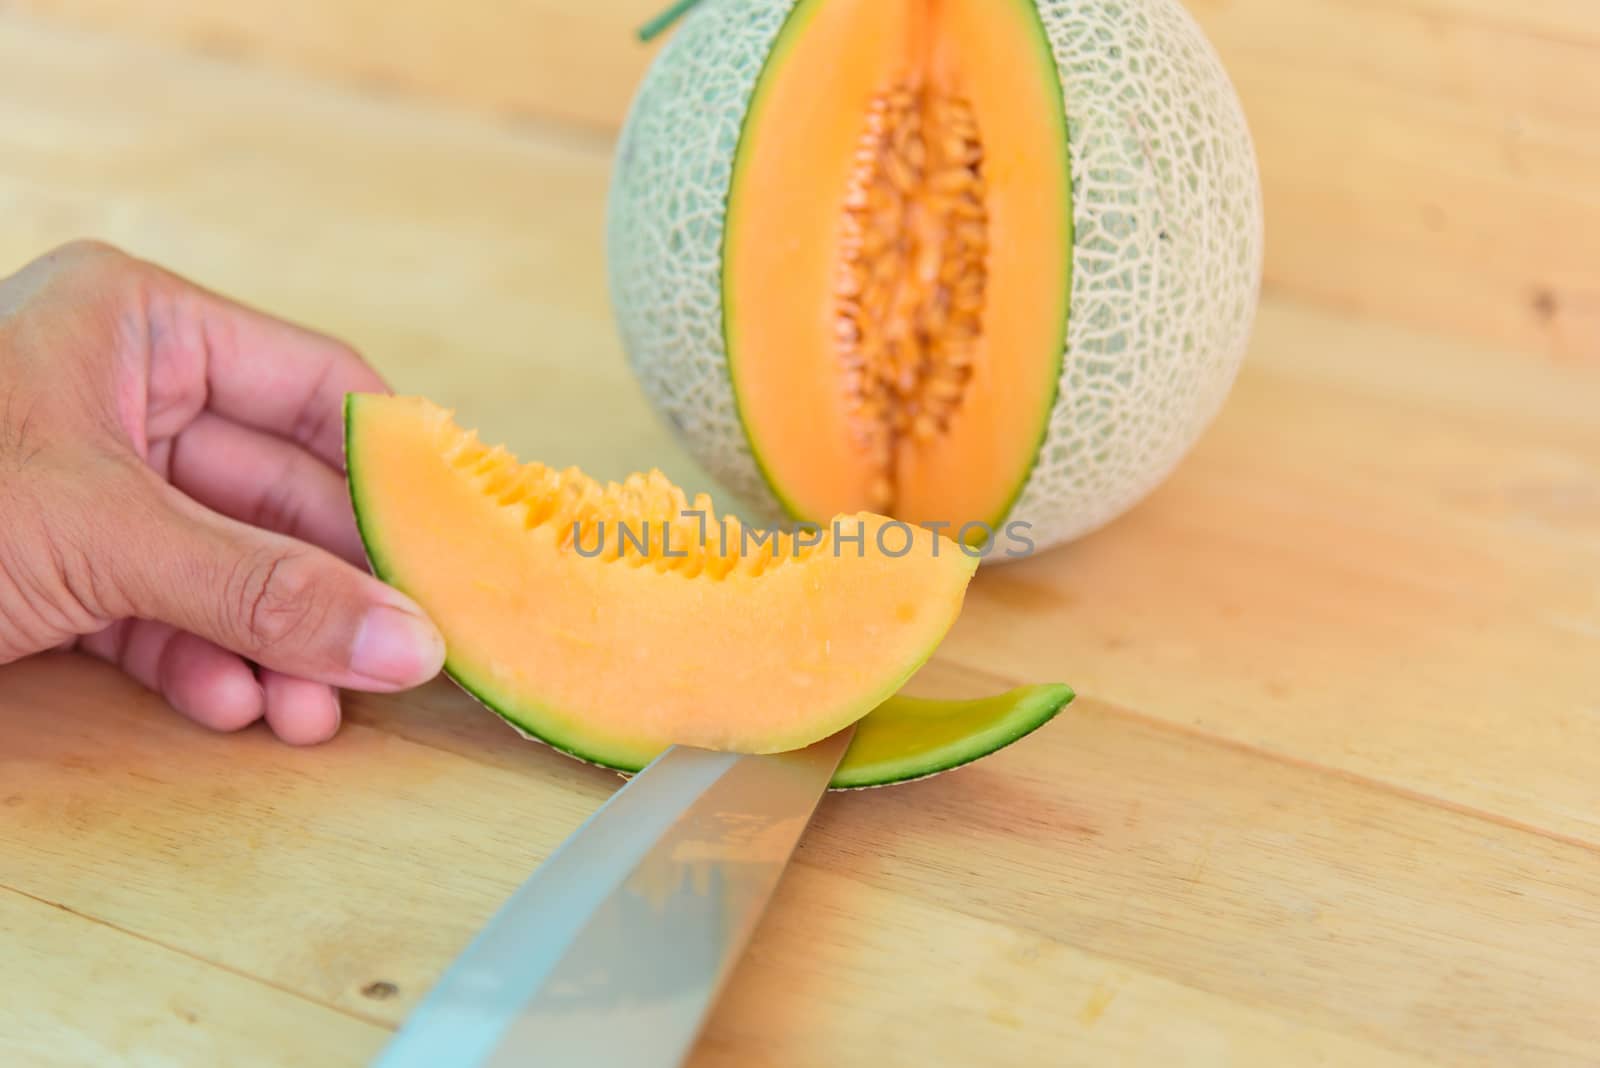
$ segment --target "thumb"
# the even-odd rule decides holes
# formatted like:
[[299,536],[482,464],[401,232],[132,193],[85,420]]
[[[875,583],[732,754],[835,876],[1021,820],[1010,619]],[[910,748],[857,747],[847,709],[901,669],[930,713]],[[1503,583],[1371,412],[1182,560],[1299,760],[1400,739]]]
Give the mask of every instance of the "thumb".
[[218,515],[164,484],[150,512],[119,537],[123,573],[119,585],[127,601],[128,615],[157,620],[198,635],[275,671],[348,689],[391,691],[419,685],[439,673],[445,654],[444,639],[416,604],[403,595],[319,548]]

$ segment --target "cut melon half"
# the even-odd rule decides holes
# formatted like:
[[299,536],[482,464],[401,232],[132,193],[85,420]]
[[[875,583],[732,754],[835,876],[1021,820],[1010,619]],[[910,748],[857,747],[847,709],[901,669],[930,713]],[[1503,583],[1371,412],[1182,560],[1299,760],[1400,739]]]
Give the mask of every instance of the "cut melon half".
[[617,769],[638,769],[673,743],[756,754],[800,748],[854,723],[890,697],[930,656],[956,618],[977,559],[926,530],[868,514],[848,516],[810,534],[755,532],[717,514],[705,496],[692,501],[657,471],[605,486],[576,471],[523,464],[455,426],[447,412],[421,399],[356,395],[346,404],[349,485],[362,537],[376,574],[421,604],[445,635],[448,675],[520,729],[580,758]]
[[642,389],[687,451],[756,515],[818,519],[862,509],[943,528],[970,543],[996,529],[995,562],[1026,556],[1097,529],[1129,509],[1167,477],[1219,410],[1245,354],[1257,306],[1264,245],[1260,176],[1244,113],[1224,66],[1181,0],[681,0],[652,30],[693,8],[640,83],[616,147],[607,212],[607,267],[618,332]]

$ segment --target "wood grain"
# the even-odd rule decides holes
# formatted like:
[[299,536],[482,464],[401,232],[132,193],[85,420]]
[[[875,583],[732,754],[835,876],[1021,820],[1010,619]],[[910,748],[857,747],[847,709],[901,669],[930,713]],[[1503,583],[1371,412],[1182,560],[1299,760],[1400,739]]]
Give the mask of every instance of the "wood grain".
[[[1222,417],[1173,479],[1125,520],[1064,550],[979,576],[962,623],[920,688],[954,694],[1060,677],[1086,694],[1070,715],[982,765],[919,785],[830,799],[698,1052],[701,1064],[1592,1064],[1600,1060],[1600,825],[1592,754],[1600,751],[1600,424],[1600,367],[1496,342],[1465,343],[1282,297],[1269,298],[1247,370]],[[288,751],[260,731],[220,738],[189,726],[104,666],[56,656],[0,669],[0,961],[0,1038],[0,1061],[78,1064],[312,1063],[363,1063],[510,889],[616,786],[615,778],[527,744],[445,685],[390,699],[351,698],[341,738],[317,751]],[[276,73],[0,15],[0,271],[82,233],[106,237],[252,302],[350,338],[402,388],[432,394],[527,455],[615,474],[654,463],[702,485],[630,385],[608,318],[599,247],[607,153],[592,140],[338,91]]]
[[295,1068],[310,1064],[361,1064],[388,1037],[385,1028],[322,1007],[257,980],[222,970],[94,918],[0,887],[0,940],[7,976],[0,1004],[0,1062],[27,1068],[68,1068],[121,1064],[142,1066],[249,1064]]
[[[1204,1063],[1273,1063],[1317,1049],[1371,1063],[1582,1063],[1600,1040],[1600,994],[1582,980],[1600,936],[1600,854],[1225,745],[1093,704],[1028,745],[944,782],[831,799],[710,1033],[708,1064],[764,1050],[781,1062],[876,1063],[995,1054],[1006,1063],[1038,1063],[1041,1050],[1093,1031],[1077,1063],[1148,1063],[1187,1046],[1213,1053]],[[10,887],[335,1009],[394,1023],[512,887],[598,802],[615,778],[527,745],[450,690],[431,691],[405,714],[475,733],[468,757],[380,730],[383,701],[331,746],[290,759],[262,730],[231,739],[202,734],[102,666],[60,657],[24,663],[1,672],[0,735],[10,781],[28,785],[7,798],[4,837]],[[68,686],[75,697],[72,713],[25,719]],[[950,1015],[946,1027],[919,1034],[911,1022],[931,1010]],[[397,985],[399,997],[375,1003],[364,992],[377,982]]]
[[[1261,154],[1269,223],[1266,283],[1274,291],[1335,309],[1510,346],[1534,358],[1582,363],[1600,358],[1600,149],[1600,99],[1591,88],[1600,61],[1600,5],[1580,0],[1513,5],[1481,0],[1187,0],[1238,84]],[[631,32],[665,0],[593,0],[579,9],[559,0],[520,0],[486,10],[380,0],[228,0],[200,5],[171,0],[13,0],[19,7],[74,25],[179,43],[207,53],[289,66],[362,86],[418,94],[505,116],[578,123],[603,132],[615,129],[654,49],[640,47]]]
[[672,0],[505,0],[492,4],[446,6],[427,0],[229,0],[200,4],[182,0],[25,0],[17,7],[68,24],[174,43],[203,55],[283,66],[370,89],[431,97],[502,114],[609,128],[617,125],[654,50],[639,43],[634,31]]

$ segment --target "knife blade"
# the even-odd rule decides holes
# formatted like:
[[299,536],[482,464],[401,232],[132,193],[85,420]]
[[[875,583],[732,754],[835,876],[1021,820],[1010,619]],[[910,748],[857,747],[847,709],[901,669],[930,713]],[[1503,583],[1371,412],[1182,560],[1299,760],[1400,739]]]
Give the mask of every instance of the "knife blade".
[[503,1068],[516,1064],[649,1067],[681,1064],[772,893],[854,733],[853,727],[803,750],[755,757],[673,746],[627,783],[557,849],[507,901],[411,1014],[375,1063],[378,1068]]

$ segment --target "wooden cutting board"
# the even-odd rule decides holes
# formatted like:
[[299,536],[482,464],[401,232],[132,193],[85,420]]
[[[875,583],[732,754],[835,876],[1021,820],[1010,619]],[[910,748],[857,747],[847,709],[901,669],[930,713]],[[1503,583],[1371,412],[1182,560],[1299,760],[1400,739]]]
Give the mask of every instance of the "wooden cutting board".
[[[1438,340],[1268,296],[1249,364],[1227,409],[1192,457],[1145,506],[1080,544],[978,577],[964,618],[920,687],[951,695],[1060,679],[1084,694],[1068,715],[990,762],[918,785],[829,798],[700,1047],[696,1065],[1480,1065],[1600,1064],[1600,366]],[[513,888],[619,781],[521,740],[447,685],[389,699],[350,698],[341,737],[315,751],[288,750],[259,729],[223,738],[192,727],[103,665],[53,656],[0,668],[0,1064],[361,1065]],[[697,486],[704,478],[667,440],[627,378],[605,304],[601,240],[606,138],[536,130],[336,90],[0,16],[0,271],[74,235],[100,235],[251,302],[349,338],[403,390],[430,394],[526,455],[612,475],[654,464]]]

